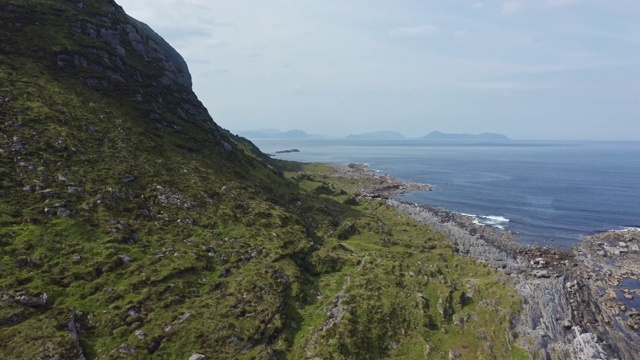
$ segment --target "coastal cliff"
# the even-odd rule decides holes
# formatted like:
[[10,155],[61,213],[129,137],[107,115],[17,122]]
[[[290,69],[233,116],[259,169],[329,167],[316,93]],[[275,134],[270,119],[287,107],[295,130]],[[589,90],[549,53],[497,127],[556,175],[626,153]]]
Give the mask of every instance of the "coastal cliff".
[[[527,359],[531,357],[630,354],[636,343],[612,348],[604,330],[577,326],[597,312],[580,305],[575,310],[563,291],[570,280],[549,261],[565,261],[561,252],[517,253],[509,241],[485,228],[464,227],[465,219],[442,212],[391,201],[397,192],[429,189],[428,185],[410,184],[379,174],[372,176],[359,166],[342,166],[341,177],[324,165],[281,162],[270,159],[245,139],[234,136],[214,122],[191,88],[191,76],[182,57],[149,27],[129,17],[113,0],[8,0],[0,3],[0,268],[0,359],[193,359],[468,358]],[[620,244],[602,246],[603,254],[625,254]],[[581,297],[592,296],[588,282]],[[628,273],[615,273],[623,283]],[[636,320],[630,308],[623,313]]]

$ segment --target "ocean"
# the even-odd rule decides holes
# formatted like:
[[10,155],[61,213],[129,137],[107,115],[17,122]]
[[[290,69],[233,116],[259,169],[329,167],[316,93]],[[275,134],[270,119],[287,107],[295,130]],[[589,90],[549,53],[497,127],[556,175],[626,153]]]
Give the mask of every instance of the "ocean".
[[513,232],[520,244],[555,245],[565,248],[578,241],[581,236],[609,230],[623,230],[627,228],[640,228],[640,142],[602,142],[516,141],[488,144],[442,143],[435,144],[422,141],[278,140],[255,140],[255,144],[265,153],[295,148],[301,152],[278,154],[276,158],[305,162],[367,163],[371,168],[401,179],[432,185],[433,191],[412,192],[399,196],[400,200],[437,207],[474,216],[478,223],[502,228]]

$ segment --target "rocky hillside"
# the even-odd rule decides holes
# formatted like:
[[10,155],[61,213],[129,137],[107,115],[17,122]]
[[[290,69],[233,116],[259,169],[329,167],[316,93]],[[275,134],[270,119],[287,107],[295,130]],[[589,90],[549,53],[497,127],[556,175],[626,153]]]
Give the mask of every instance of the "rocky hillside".
[[289,163],[288,175],[246,140],[233,136],[214,122],[191,89],[190,75],[183,58],[149,27],[127,16],[113,0],[4,0],[0,4],[0,269],[0,359],[156,358],[298,358],[320,356],[324,358],[437,357],[519,357],[524,352],[511,344],[510,320],[519,305],[511,290],[491,269],[460,258],[442,236],[398,215],[381,203],[361,200],[315,176],[296,174],[302,169]]

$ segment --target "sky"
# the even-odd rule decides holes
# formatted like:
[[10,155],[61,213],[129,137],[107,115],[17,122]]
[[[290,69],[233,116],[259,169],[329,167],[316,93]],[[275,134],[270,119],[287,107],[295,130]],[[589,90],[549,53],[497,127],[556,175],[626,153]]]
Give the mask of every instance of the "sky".
[[116,0],[128,14],[150,26],[184,56],[192,74],[195,92],[218,124],[234,132],[262,129],[301,129],[309,133],[338,136],[393,129],[408,137],[420,137],[434,130],[450,133],[501,133],[515,139],[582,140],[640,140],[640,0],[523,0],[519,1],[403,0]]

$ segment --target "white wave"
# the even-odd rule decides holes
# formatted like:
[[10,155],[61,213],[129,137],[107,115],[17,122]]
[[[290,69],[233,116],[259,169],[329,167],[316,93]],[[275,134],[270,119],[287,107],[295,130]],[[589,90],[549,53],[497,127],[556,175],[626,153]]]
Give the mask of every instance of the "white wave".
[[500,216],[491,215],[489,216],[483,216],[479,215],[474,217],[474,223],[476,224],[495,227],[497,228],[504,229],[506,225],[510,220],[510,219]]
[[620,230],[615,230],[618,231],[624,232],[629,231],[640,231],[640,227],[624,227],[624,228]]
[[489,215],[488,216],[463,213],[458,213],[461,215],[468,216],[473,218],[473,223],[478,225],[489,226],[495,227],[501,229],[505,229],[507,223],[511,220],[503,216]]
[[483,217],[491,221],[500,222],[509,222],[510,220],[510,219],[500,216],[487,216]]
[[477,215],[465,213],[458,213],[461,215],[472,217],[472,218],[476,218],[477,216]]

